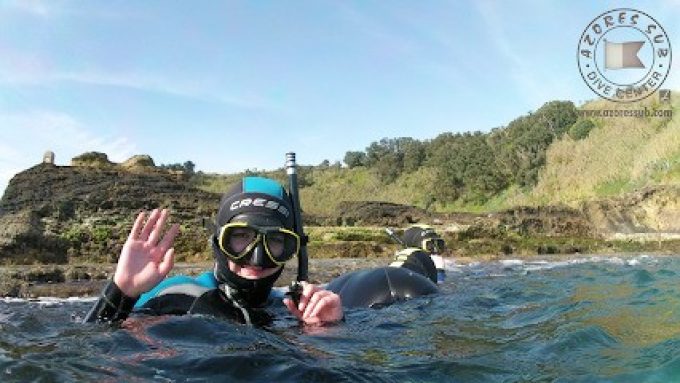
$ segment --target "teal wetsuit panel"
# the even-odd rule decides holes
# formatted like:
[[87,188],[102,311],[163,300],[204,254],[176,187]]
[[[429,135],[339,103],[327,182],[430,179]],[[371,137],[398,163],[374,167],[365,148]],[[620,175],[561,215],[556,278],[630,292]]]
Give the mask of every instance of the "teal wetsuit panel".
[[159,295],[163,291],[169,288],[182,285],[193,286],[210,289],[214,289],[218,287],[218,284],[212,272],[206,272],[195,278],[181,275],[168,278],[164,280],[151,290],[141,295],[134,307],[137,309],[142,307],[151,299]]

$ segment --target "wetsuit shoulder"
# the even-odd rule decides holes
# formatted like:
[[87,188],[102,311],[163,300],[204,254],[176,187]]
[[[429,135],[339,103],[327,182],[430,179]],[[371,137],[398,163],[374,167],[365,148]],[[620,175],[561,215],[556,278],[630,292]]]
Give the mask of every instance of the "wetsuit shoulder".
[[397,301],[405,300],[438,292],[437,286],[428,278],[417,272],[401,267],[382,267],[372,269],[362,270],[343,275],[327,284],[327,289],[340,295],[344,307],[379,307],[391,304]]
[[194,278],[188,276],[180,275],[167,278],[161,282],[151,290],[141,295],[134,308],[141,308],[150,300],[156,297],[171,293],[178,292],[189,295],[198,296],[210,289],[214,289],[218,287],[217,282],[211,272],[206,272]]
[[217,289],[218,284],[211,272],[206,272],[195,278],[181,275],[168,278],[164,280],[151,290],[141,295],[134,307],[135,311],[156,315],[171,314],[183,314],[189,312],[194,302],[208,291]]

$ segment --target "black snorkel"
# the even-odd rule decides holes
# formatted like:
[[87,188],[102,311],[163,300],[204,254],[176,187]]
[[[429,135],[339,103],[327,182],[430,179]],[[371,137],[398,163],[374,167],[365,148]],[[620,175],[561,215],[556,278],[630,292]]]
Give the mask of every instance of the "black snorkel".
[[304,233],[299,196],[297,173],[296,157],[294,152],[290,152],[286,154],[286,172],[288,176],[289,184],[289,191],[293,207],[294,221],[294,231],[300,238],[301,244],[298,256],[298,270],[297,281],[292,282],[288,293],[296,304],[299,304],[299,299],[302,289],[300,282],[308,280],[308,261],[307,246],[308,238]]
[[397,236],[395,232],[390,228],[388,227],[389,228],[385,228],[385,231],[389,237],[400,245],[404,248],[408,248],[407,247],[403,240]]

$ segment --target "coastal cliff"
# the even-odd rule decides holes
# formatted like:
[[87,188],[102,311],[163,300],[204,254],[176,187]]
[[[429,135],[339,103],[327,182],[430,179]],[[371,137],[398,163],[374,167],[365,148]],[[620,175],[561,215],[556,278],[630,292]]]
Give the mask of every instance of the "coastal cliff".
[[158,207],[168,207],[173,211],[172,221],[182,223],[183,233],[177,244],[184,249],[186,258],[203,251],[206,236],[200,221],[202,217],[209,217],[219,202],[220,195],[192,188],[183,176],[167,172],[152,166],[133,166],[128,162],[120,165],[100,162],[79,163],[74,160],[75,166],[57,166],[47,163],[39,164],[16,175],[10,182],[0,202],[0,262],[17,264],[44,263],[65,263],[77,258],[82,261],[93,260],[115,261],[137,212]]
[[[221,195],[194,187],[187,174],[156,167],[150,156],[136,156],[120,164],[111,163],[102,153],[87,153],[74,159],[71,167],[43,163],[19,173],[11,180],[0,202],[0,264],[53,264],[99,262],[115,262],[137,212],[162,207],[172,209],[172,222],[180,222],[182,231],[175,244],[178,261],[206,261],[211,259],[203,222],[214,214]],[[599,251],[611,239],[622,238],[629,243],[633,235],[659,234],[656,238],[680,234],[680,186],[657,186],[647,188],[619,197],[588,201],[577,207],[556,206],[518,207],[485,214],[461,213],[437,213],[413,206],[373,201],[350,201],[340,203],[335,214],[323,216],[305,212],[305,221],[308,226],[336,228],[311,230],[310,250],[313,255],[325,258],[346,257],[388,257],[396,248],[384,235],[381,228],[387,226],[402,228],[414,223],[436,224],[450,244],[452,255],[467,256],[490,254],[525,254]]]

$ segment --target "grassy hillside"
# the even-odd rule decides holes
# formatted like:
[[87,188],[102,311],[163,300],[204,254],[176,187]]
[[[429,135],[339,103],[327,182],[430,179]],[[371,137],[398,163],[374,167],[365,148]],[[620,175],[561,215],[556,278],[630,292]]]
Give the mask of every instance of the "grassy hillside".
[[[570,203],[591,198],[617,195],[649,185],[680,183],[680,119],[677,117],[679,102],[675,93],[676,100],[672,103],[673,111],[676,115],[673,119],[660,117],[620,117],[592,118],[596,126],[584,140],[574,140],[567,134],[548,148],[546,165],[540,175],[537,185],[528,193],[512,202],[537,204],[554,203]],[[637,104],[623,104],[600,100],[586,104],[580,109],[597,110],[606,110],[640,109],[655,110],[662,108],[653,96],[649,99]]]
[[[672,108],[676,118],[650,117],[586,117],[582,115],[575,120],[567,104],[549,103],[534,113],[519,117],[504,128],[495,129],[491,132],[456,135],[445,133],[431,140],[419,141],[408,138],[386,139],[373,143],[364,152],[353,152],[352,167],[333,165],[305,166],[300,169],[300,182],[303,207],[309,212],[320,215],[331,215],[342,201],[376,200],[413,205],[436,211],[492,211],[518,205],[571,204],[590,198],[617,195],[649,185],[680,183],[680,131],[678,94],[674,92]],[[207,191],[221,192],[245,174],[265,175],[285,182],[285,172],[280,169],[273,171],[248,171],[239,174],[223,175],[198,174],[193,179],[194,184]],[[623,104],[600,100],[584,104],[578,110],[648,110],[669,109],[669,105],[659,105],[656,95],[639,103]],[[400,172],[390,172],[394,167],[401,167]],[[577,130],[584,125],[589,128]]]
[[[427,169],[422,169],[415,173],[402,176],[390,185],[383,184],[370,169],[359,167],[351,169],[335,166],[303,168],[300,175],[302,207],[307,211],[319,215],[329,215],[335,212],[339,204],[343,201],[364,201],[368,200],[383,201],[414,205],[426,207],[428,197],[427,190],[420,186],[424,182],[431,182],[432,172]],[[274,178],[287,185],[286,173],[282,169],[274,171],[251,171],[243,173],[226,175],[210,174],[199,174],[193,177],[194,185],[204,190],[217,193],[223,192],[231,185],[238,181],[243,175],[260,175]]]

